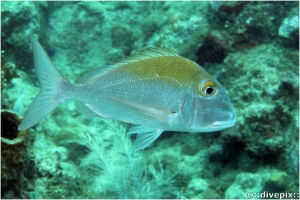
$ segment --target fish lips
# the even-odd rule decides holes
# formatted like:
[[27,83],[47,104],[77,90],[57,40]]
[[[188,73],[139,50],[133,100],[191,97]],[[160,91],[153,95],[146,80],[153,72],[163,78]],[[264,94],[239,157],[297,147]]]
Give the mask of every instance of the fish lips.
[[223,129],[226,128],[230,127],[234,125],[236,121],[236,117],[234,113],[235,112],[225,112],[227,113],[223,116],[227,116],[228,117],[227,120],[217,121],[214,122],[209,125],[209,127],[216,127],[216,128],[218,127]]
[[223,128],[227,128],[233,126],[235,124],[235,120],[233,121],[217,121],[209,125],[211,127],[219,127],[223,129]]

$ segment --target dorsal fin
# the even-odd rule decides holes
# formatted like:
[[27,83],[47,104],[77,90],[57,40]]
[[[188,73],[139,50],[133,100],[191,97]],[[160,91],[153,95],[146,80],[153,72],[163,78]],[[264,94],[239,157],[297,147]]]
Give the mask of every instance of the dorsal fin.
[[144,50],[138,52],[138,53],[128,57],[124,59],[117,63],[115,64],[126,64],[141,60],[143,60],[156,57],[169,56],[179,56],[177,53],[170,49],[163,47],[158,47],[154,48],[148,48]]
[[92,81],[96,80],[105,72],[111,69],[116,68],[125,64],[132,63],[134,62],[143,60],[156,57],[169,56],[180,56],[175,52],[167,48],[163,47],[157,47],[155,48],[148,48],[144,50],[138,52],[138,53],[131,56],[127,57],[120,61],[114,64],[94,69],[93,69],[85,74],[76,81],[78,83],[82,83],[86,81]]

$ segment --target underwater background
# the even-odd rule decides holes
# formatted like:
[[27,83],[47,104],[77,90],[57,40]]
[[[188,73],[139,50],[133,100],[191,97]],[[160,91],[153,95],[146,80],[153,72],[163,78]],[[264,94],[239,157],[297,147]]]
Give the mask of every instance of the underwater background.
[[[258,193],[268,195],[279,193],[292,194],[291,199],[299,199],[299,6],[299,2],[258,2],[254,1],[232,2],[201,1],[196,2],[9,2],[1,1],[1,198],[73,198],[212,198],[216,199],[231,198],[258,198]],[[39,91],[39,85],[34,68],[30,40],[31,36],[37,37],[55,65],[68,80],[75,80],[88,70],[110,64],[148,47],[163,46],[174,50],[180,55],[195,61],[220,81],[227,91],[233,105],[237,120],[236,125],[223,131],[195,134],[171,132],[165,132],[150,146],[142,151],[130,151],[135,137],[125,135],[131,125],[115,121],[89,117],[81,114],[76,109],[72,101],[66,102],[57,108],[48,116],[32,128],[22,131],[16,131],[22,115]]]

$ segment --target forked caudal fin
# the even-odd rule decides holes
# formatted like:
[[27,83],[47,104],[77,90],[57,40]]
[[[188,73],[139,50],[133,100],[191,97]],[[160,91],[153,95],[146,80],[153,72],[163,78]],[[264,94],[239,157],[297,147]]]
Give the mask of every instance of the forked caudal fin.
[[31,40],[33,51],[34,63],[37,77],[40,83],[40,91],[33,101],[30,105],[26,112],[25,112],[23,120],[18,127],[19,130],[27,129],[33,126],[46,116],[60,104],[65,101],[60,91],[61,86],[70,84],[60,73],[53,64],[44,50],[40,44],[32,37]]

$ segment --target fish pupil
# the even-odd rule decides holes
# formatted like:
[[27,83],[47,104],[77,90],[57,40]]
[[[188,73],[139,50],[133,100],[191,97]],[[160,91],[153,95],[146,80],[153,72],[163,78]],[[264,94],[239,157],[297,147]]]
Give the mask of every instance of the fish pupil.
[[212,94],[214,91],[214,89],[210,87],[209,87],[207,88],[206,89],[206,94]]

